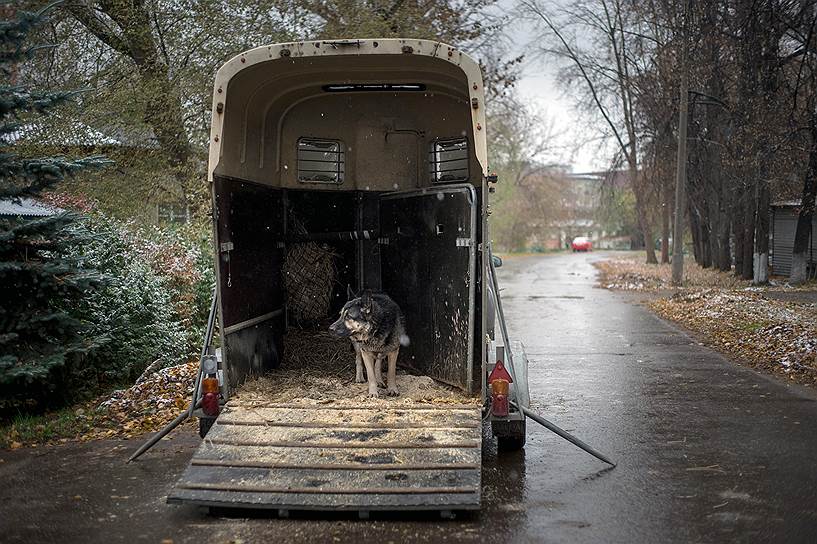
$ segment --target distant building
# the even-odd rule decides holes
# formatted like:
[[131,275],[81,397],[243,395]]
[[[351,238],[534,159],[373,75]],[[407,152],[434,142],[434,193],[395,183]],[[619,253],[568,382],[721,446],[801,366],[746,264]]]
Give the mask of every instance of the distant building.
[[542,222],[535,219],[530,222],[531,232],[527,241],[527,247],[534,249],[543,249],[552,250],[569,248],[572,240],[576,237],[582,236],[590,239],[596,248],[621,249],[629,249],[631,244],[630,236],[616,236],[620,233],[607,232],[597,218],[603,186],[607,182],[619,185],[626,184],[626,173],[618,172],[602,172],[570,173],[566,167],[561,167],[557,165],[540,169],[537,173],[529,176],[529,183],[537,183],[549,198],[556,199],[555,208]]
[[605,231],[601,228],[596,219],[596,210],[598,209],[602,186],[607,176],[606,172],[592,172],[588,173],[570,173],[565,175],[567,186],[563,198],[563,204],[566,214],[565,219],[553,225],[559,229],[559,240],[561,248],[567,248],[574,237],[583,236],[589,238],[596,247],[599,240],[606,235]]
[[[771,204],[771,231],[770,235],[772,239],[770,261],[771,274],[775,275],[788,276],[791,272],[794,241],[800,205],[800,201],[785,201]],[[808,264],[810,271],[809,277],[814,277],[817,270],[817,214],[812,220],[808,249]]]
[[102,171],[83,173],[82,180],[89,179],[89,183],[69,179],[60,187],[79,192],[99,202],[102,210],[148,223],[158,224],[185,223],[189,221],[190,213],[183,201],[180,187],[167,170],[159,157],[160,145],[152,131],[146,127],[140,130],[112,124],[107,126],[93,127],[81,121],[53,115],[24,124],[15,131],[2,137],[3,144],[44,149],[47,154],[72,156],[105,155],[114,161],[115,165]]

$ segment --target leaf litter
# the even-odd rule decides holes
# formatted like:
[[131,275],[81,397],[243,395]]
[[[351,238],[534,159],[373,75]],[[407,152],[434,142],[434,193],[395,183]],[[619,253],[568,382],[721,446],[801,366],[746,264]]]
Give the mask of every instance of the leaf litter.
[[[790,286],[781,281],[773,282],[768,286],[754,286],[730,273],[702,268],[694,263],[685,263],[684,287],[676,289],[671,287],[671,265],[649,265],[630,258],[618,258],[597,263],[600,285],[608,289],[658,293],[672,289],[670,296],[661,296],[647,303],[648,307],[663,318],[680,324],[703,337],[705,342],[727,355],[754,368],[803,385],[817,385],[817,303],[812,302],[815,286],[811,284],[795,287]],[[787,300],[779,300],[770,296],[781,291],[787,292]]]

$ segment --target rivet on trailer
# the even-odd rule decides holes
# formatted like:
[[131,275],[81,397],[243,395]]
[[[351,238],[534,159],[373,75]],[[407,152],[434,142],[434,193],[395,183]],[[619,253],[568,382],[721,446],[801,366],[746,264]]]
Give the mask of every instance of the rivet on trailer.
[[[446,511],[476,509],[480,506],[482,423],[488,421],[503,450],[524,447],[529,401],[526,357],[521,342],[510,342],[501,307],[495,269],[502,262],[491,254],[488,197],[497,178],[488,171],[483,82],[477,62],[445,43],[421,40],[381,39],[288,43],[254,48],[228,61],[217,73],[214,89],[208,173],[213,202],[213,227],[217,280],[199,376],[190,410],[178,417],[198,416],[204,441],[169,497],[169,502],[228,507],[355,511],[420,509]],[[391,409],[392,429],[374,423],[375,410],[358,409],[378,431],[377,441],[355,429],[343,430],[331,410],[269,405],[262,426],[226,424],[247,410],[230,397],[249,376],[262,374],[281,365],[291,311],[284,274],[288,247],[306,241],[330,244],[339,263],[326,310],[335,314],[346,300],[346,288],[383,290],[402,307],[411,344],[401,350],[398,363],[482,400],[481,404]],[[134,454],[134,459],[164,435],[164,431]],[[213,349],[217,321],[220,349]]]

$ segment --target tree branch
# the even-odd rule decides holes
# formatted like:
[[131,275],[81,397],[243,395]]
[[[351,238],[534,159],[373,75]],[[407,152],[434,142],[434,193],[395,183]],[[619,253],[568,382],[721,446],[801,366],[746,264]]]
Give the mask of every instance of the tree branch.
[[68,11],[75,19],[88,29],[88,31],[108,46],[122,54],[130,56],[131,52],[129,46],[125,40],[114,32],[95,12],[90,6],[83,2],[76,2],[78,3],[64,5],[64,9]]
[[539,9],[539,7],[530,0],[522,0],[521,4],[525,6],[533,13],[544,21],[547,26],[557,37],[565,49],[569,58],[571,58],[579,70],[591,93],[593,101],[601,114],[612,131],[617,142],[623,153],[627,154],[627,148],[618,130],[601,101],[593,82],[582,63],[572,48],[561,33],[546,14]]

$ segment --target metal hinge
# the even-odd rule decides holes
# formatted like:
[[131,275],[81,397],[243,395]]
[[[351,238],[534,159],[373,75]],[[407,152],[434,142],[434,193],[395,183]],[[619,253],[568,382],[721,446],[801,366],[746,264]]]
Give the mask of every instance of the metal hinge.
[[456,240],[456,246],[459,247],[470,247],[474,244],[471,238],[459,238],[459,236]]
[[231,242],[222,242],[219,247],[221,252],[229,252],[233,250],[235,245]]
[[378,239],[378,244],[385,245],[389,245],[390,241],[388,237],[381,237],[379,238]]

